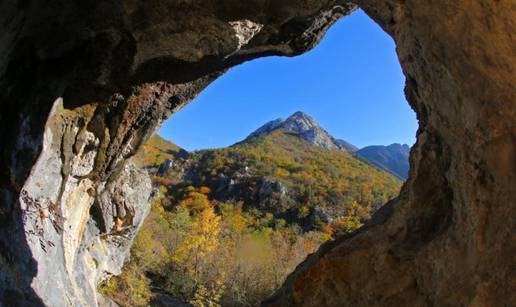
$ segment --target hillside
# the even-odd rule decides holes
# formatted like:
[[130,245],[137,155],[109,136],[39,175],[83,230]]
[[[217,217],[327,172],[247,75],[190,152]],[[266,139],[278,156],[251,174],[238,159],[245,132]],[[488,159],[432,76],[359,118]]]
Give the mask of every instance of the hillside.
[[409,169],[409,163],[410,147],[405,144],[392,144],[388,146],[369,146],[361,149],[356,152],[357,155],[371,162],[375,165],[394,174],[403,180],[407,180]]
[[167,159],[171,160],[181,158],[185,158],[188,156],[188,152],[183,149],[170,141],[166,140],[158,134],[155,134],[143,145],[136,155],[134,159],[138,164],[147,168],[153,168],[159,167],[164,164]]
[[409,158],[410,148],[406,145],[394,144],[387,146],[377,145],[365,147],[361,149],[350,143],[344,140],[335,138],[319,125],[315,119],[303,112],[297,112],[284,120],[280,118],[269,122],[265,124],[249,135],[246,139],[246,141],[256,137],[266,135],[278,130],[293,134],[313,145],[323,149],[334,150],[339,150],[354,154],[372,163],[373,165],[391,173],[403,180],[407,180],[409,165]]
[[[350,233],[361,227],[382,204],[398,195],[402,182],[394,176],[363,161],[342,146],[310,117],[299,112],[285,120],[266,125],[241,142],[226,148],[198,151],[186,155],[176,146],[157,136],[153,137],[137,157],[152,173],[155,187],[160,191],[133,247],[131,262],[125,266],[121,276],[113,278],[100,289],[122,306],[164,305],[164,301],[181,301],[196,306],[207,304],[229,306],[256,306],[277,289],[292,270],[321,244],[341,234]],[[168,160],[166,168],[158,165]]]
[[208,187],[212,190],[211,196],[217,199],[243,201],[245,206],[259,208],[291,223],[296,223],[306,229],[320,228],[320,224],[331,224],[332,221],[349,215],[349,211],[354,207],[360,208],[362,221],[368,218],[368,214],[398,194],[401,182],[391,175],[365,163],[345,151],[324,149],[313,145],[297,135],[282,129],[276,129],[268,134],[257,136],[228,148],[196,152],[190,157],[189,172],[186,176],[190,185]]

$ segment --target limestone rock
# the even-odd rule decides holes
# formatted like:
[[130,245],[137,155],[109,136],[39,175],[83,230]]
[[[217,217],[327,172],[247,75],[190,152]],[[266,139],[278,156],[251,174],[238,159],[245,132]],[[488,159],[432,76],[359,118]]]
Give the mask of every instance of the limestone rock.
[[351,153],[354,153],[358,151],[359,149],[359,148],[352,144],[344,140],[340,139],[335,139],[336,142],[339,147]]
[[249,135],[247,139],[270,133],[275,130],[280,129],[285,130],[286,132],[295,134],[315,146],[330,150],[342,150],[350,152],[354,152],[356,147],[342,140],[338,140],[333,137],[317,123],[315,119],[303,112],[296,112],[285,120],[279,119],[274,120],[267,123]]

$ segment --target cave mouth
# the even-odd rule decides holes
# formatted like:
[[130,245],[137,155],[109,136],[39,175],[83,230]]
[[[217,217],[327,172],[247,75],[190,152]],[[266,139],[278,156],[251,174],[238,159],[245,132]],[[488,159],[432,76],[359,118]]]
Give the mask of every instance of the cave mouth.
[[[25,305],[94,305],[103,298],[87,287],[110,274],[118,274],[141,223],[137,223],[121,236],[110,216],[136,209],[143,223],[152,190],[149,177],[127,161],[165,118],[191,99],[230,67],[250,59],[270,55],[296,55],[309,51],[336,19],[353,11],[357,6],[346,1],[201,1],[134,1],[121,4],[110,0],[88,6],[74,0],[59,8],[37,0],[18,5],[3,1],[0,19],[5,29],[1,36],[0,95],[4,112],[0,113],[2,135],[0,197],[5,204],[0,209],[1,273],[0,300]],[[512,224],[500,222],[514,215],[515,188],[514,92],[513,5],[512,1],[430,1],[392,1],[362,0],[356,2],[395,39],[401,64],[407,78],[405,92],[419,119],[418,138],[411,154],[412,173],[400,196],[377,212],[370,227],[318,250],[295,270],[267,306],[340,305],[349,301],[361,305],[389,305],[504,306],[516,301],[511,281],[511,260],[515,248]],[[89,236],[80,236],[84,228],[72,218],[99,199],[105,201],[102,211],[111,225],[104,236],[94,223],[88,223]],[[48,254],[44,251],[51,241],[33,240],[28,235],[55,214],[64,222],[70,221],[78,236],[62,226],[46,228],[56,243]],[[24,215],[25,208],[36,203],[42,209],[40,199],[49,204],[64,203],[59,212]],[[90,140],[97,144],[98,161],[78,154]],[[128,290],[150,287],[149,280],[137,274]],[[236,35],[254,32],[256,21],[267,29],[250,41]],[[147,258],[163,251],[158,245],[133,256]],[[134,195],[132,201],[112,203],[114,193]],[[62,198],[88,200],[80,207],[61,202]],[[73,163],[79,172],[63,174],[61,165]],[[96,249],[84,248],[88,242],[107,243]],[[61,180],[50,185],[40,184],[40,178]],[[140,237],[136,244],[157,242]],[[69,264],[78,264],[77,270],[70,271]],[[97,186],[100,193],[87,193]],[[203,191],[195,191],[202,201]],[[130,179],[143,179],[133,185]]]
[[[360,9],[333,25],[317,48],[306,54],[293,58],[276,57],[259,59],[237,66],[215,81],[191,103],[167,121],[136,157],[149,171],[160,193],[135,243],[131,262],[125,266],[123,274],[108,281],[100,290],[120,303],[133,303],[136,295],[147,300],[173,299],[193,303],[215,302],[233,306],[258,305],[282,285],[285,279],[308,254],[315,252],[322,243],[355,232],[386,202],[396,197],[408,175],[409,148],[415,141],[417,121],[403,94],[404,80],[392,39]],[[287,119],[282,122],[311,120],[331,138],[342,140],[335,149],[312,144],[306,139],[299,141],[301,133],[283,128],[274,128],[264,134],[251,135],[257,128],[278,117]],[[129,293],[124,287],[137,280],[142,286],[141,293]],[[350,163],[351,167],[333,168],[322,160],[345,164]],[[317,173],[311,173],[303,162],[316,164]],[[316,183],[325,180],[331,182],[325,187]],[[297,197],[284,196],[294,189]],[[144,250],[161,251],[152,255]],[[310,183],[298,184],[299,179]]]

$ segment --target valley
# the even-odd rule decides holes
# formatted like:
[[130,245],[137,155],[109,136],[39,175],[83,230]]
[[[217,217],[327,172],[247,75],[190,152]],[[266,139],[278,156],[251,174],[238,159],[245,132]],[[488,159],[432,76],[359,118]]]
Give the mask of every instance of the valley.
[[158,135],[152,137],[134,159],[141,166],[145,167],[152,176],[155,192],[150,214],[137,237],[131,252],[131,260],[124,268],[122,275],[112,278],[101,287],[101,292],[123,306],[167,305],[169,301],[196,306],[257,306],[277,289],[298,264],[323,243],[342,235],[350,234],[365,224],[378,208],[398,195],[402,181],[397,177],[356,154],[359,149],[345,141],[336,139],[305,113],[297,112],[285,120],[277,120],[267,123],[252,133],[244,140],[226,148],[202,150],[189,153]]

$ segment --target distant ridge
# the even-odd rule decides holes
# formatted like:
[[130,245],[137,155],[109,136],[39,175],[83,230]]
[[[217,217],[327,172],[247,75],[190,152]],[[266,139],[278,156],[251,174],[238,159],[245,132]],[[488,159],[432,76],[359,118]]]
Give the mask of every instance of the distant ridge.
[[368,146],[356,151],[357,155],[371,162],[377,166],[392,173],[405,181],[408,177],[409,169],[409,163],[410,147],[405,144],[402,144],[395,143],[387,146],[378,145],[372,146]]

